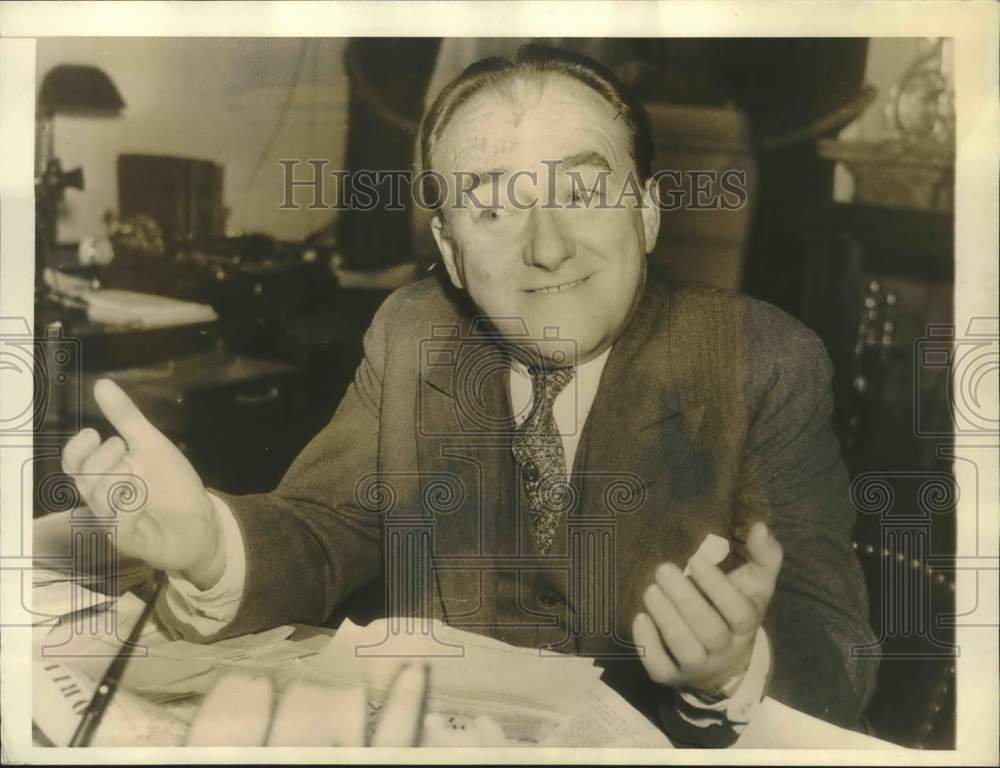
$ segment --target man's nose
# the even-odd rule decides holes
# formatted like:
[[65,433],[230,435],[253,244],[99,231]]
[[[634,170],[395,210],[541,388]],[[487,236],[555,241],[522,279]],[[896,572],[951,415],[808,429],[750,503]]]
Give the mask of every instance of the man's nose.
[[552,271],[556,270],[566,260],[574,256],[574,246],[558,219],[556,211],[546,209],[539,205],[531,210],[531,235],[524,254],[525,264]]

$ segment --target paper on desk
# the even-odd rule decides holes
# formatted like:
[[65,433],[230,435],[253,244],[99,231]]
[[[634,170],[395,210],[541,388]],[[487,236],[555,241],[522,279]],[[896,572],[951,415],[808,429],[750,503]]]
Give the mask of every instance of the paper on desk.
[[789,707],[770,697],[766,697],[757,708],[747,727],[732,748],[798,749],[805,748],[828,749],[901,749],[897,745],[857,732],[842,728]]
[[[35,657],[40,658],[74,661],[78,659],[108,659],[114,656],[138,619],[145,605],[142,600],[129,592],[118,598],[106,597],[107,601],[112,601],[105,612],[65,616],[57,625],[47,629],[47,633],[35,643]],[[155,642],[157,632],[164,637],[153,621],[148,621],[140,634],[141,643],[137,651],[138,655],[147,655],[149,642]]]
[[[212,644],[197,644],[169,638],[153,619],[144,628],[139,637],[139,643],[122,677],[121,686],[154,701],[161,702],[207,692],[224,668],[238,667],[265,670],[317,651],[317,643],[298,643],[287,640],[295,628],[286,625],[263,632],[229,639]],[[109,616],[98,622],[78,618],[53,629],[36,646],[36,657],[61,661],[97,680],[104,674],[146,605],[132,593],[126,593],[115,601]]]
[[34,587],[36,587],[52,583],[63,582],[73,580],[73,575],[72,573],[41,567],[33,567],[31,571],[32,573],[32,582]]
[[208,305],[179,300],[160,295],[121,290],[100,290],[86,295],[88,319],[92,321],[120,325],[137,325],[148,328],[174,326],[214,321],[218,318],[212,307]]
[[[67,746],[96,687],[93,679],[79,671],[55,662],[35,661],[33,665],[32,706],[32,720],[51,742],[57,746]],[[120,688],[109,704],[92,740],[92,746],[174,746],[182,744],[188,726],[176,717]]]
[[[96,660],[106,665],[116,653],[139,617],[145,604],[133,594],[127,593],[119,598],[107,598],[114,601],[104,612],[85,614],[79,613],[64,617],[54,626],[43,626],[45,634],[39,633],[33,645],[35,658],[67,661],[72,664],[84,660]],[[156,633],[165,638],[154,622],[149,621],[140,634],[140,644],[136,655],[147,655],[149,642],[156,642]],[[89,669],[90,674],[97,668],[92,665]]]
[[[380,620],[361,628],[346,620],[327,646],[319,653],[300,662],[306,676],[316,682],[344,687],[366,685],[370,692],[375,715],[390,682],[404,663],[415,660],[426,662],[430,669],[429,711],[469,719],[481,714],[490,717],[502,727],[507,738],[519,743],[537,743],[574,709],[582,697],[599,678],[601,671],[588,658],[541,656],[536,649],[519,648],[433,622],[433,634],[389,635],[388,622]],[[462,656],[440,656],[442,642],[459,645]],[[359,655],[359,648],[377,649],[381,656],[365,657]]]
[[298,643],[286,639],[295,629],[288,626],[208,644],[197,644],[180,640],[163,642],[159,637],[148,645],[148,656],[131,664],[122,683],[138,693],[158,701],[166,701],[186,695],[205,693],[223,672],[235,668],[256,672],[265,672],[293,660],[316,653],[318,649],[316,643]]
[[287,639],[294,631],[294,627],[286,625],[262,632],[251,634],[207,644],[192,643],[181,640],[157,642],[150,645],[150,656],[178,661],[205,662],[217,665],[245,667],[261,670],[317,653],[328,640],[327,636],[305,642],[293,641]]
[[113,598],[93,591],[71,580],[42,583],[32,588],[32,612],[35,616],[33,620],[34,625],[53,623],[64,616],[111,602]]
[[574,747],[648,747],[669,748],[673,746],[661,730],[654,725],[613,689],[599,680],[587,692],[574,712],[554,729],[539,746]]
[[[179,660],[151,655],[149,647],[141,637],[121,679],[120,689],[127,689],[153,700],[160,701],[205,692],[210,687],[216,667],[212,662],[193,659]],[[102,627],[96,632],[77,632],[68,624],[55,629],[35,648],[35,659],[44,662],[58,662],[95,680],[102,677],[119,651],[126,635]]]

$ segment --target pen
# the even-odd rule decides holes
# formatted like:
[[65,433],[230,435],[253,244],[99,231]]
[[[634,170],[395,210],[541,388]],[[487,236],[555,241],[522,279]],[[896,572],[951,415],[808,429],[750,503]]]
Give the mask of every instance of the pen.
[[158,575],[156,586],[153,594],[134,625],[128,637],[100,681],[69,743],[69,747],[83,747],[88,746],[108,707],[116,691],[140,634],[149,618],[165,581]]

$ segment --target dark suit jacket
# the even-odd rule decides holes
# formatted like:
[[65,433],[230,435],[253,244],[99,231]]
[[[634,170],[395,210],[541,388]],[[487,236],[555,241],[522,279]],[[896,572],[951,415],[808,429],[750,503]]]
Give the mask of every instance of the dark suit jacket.
[[290,622],[323,623],[347,598],[372,581],[384,583],[389,613],[427,613],[509,642],[597,656],[608,681],[662,727],[676,743],[723,743],[722,731],[690,729],[677,717],[671,692],[647,679],[631,644],[630,625],[657,565],[670,560],[683,566],[710,532],[734,544],[727,568],[737,564],[750,523],[764,519],[785,548],[784,564],[765,625],[773,650],[768,694],[807,713],[854,727],[874,686],[875,664],[851,657],[852,646],[873,644],[862,574],[849,542],[853,520],[847,476],[831,426],[830,364],[820,340],[789,316],[762,302],[708,288],[649,283],[623,335],[613,346],[575,458],[572,486],[551,553],[538,556],[510,448],[512,424],[507,359],[483,324],[436,280],[425,280],[395,292],[380,309],[365,337],[365,358],[333,419],[299,455],[274,493],[237,497],[219,494],[231,505],[243,534],[248,560],[246,591],[236,619],[214,639]]

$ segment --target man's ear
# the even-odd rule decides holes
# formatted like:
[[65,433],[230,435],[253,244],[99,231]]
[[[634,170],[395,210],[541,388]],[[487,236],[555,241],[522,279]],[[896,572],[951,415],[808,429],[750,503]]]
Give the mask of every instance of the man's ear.
[[646,253],[650,254],[655,247],[660,226],[660,209],[658,205],[658,191],[653,189],[655,179],[648,179],[645,186],[641,213],[644,230]]
[[454,244],[452,240],[442,213],[438,210],[431,219],[431,227],[432,235],[436,243],[452,283],[456,288],[464,289],[464,284],[456,261]]

